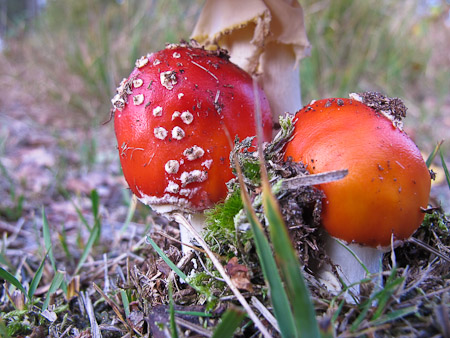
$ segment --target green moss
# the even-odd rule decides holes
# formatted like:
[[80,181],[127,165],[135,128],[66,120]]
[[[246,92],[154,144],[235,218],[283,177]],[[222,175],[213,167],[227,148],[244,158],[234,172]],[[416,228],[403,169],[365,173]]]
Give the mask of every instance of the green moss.
[[24,322],[25,321],[11,321],[6,327],[7,333],[9,336],[14,337],[22,335],[26,335],[31,333],[31,329],[29,324]]
[[206,307],[206,311],[213,309],[217,305],[218,301],[217,297],[214,294],[215,291],[222,290],[226,287],[226,283],[222,282],[214,277],[220,277],[217,271],[212,272],[212,275],[211,275],[203,271],[188,277],[188,281],[190,285],[194,286],[206,300],[207,304]]
[[217,205],[215,208],[208,212],[206,222],[207,226],[204,238],[213,251],[221,255],[226,255],[229,259],[236,254],[236,247],[239,245],[235,225],[234,218],[243,209],[243,204],[241,199],[240,190],[236,190],[231,193],[224,203]]
[[208,227],[211,231],[220,231],[224,229],[231,231],[235,231],[234,220],[233,220],[236,215],[243,207],[242,198],[241,200],[240,190],[236,190],[230,195],[224,203],[219,204],[214,208],[210,210],[207,214],[207,220],[206,220]]
[[439,231],[448,235],[450,234],[450,226],[449,221],[446,216],[445,214],[438,210],[434,210],[430,213],[426,213],[425,216],[424,220],[421,226],[428,229],[437,229],[441,230]]

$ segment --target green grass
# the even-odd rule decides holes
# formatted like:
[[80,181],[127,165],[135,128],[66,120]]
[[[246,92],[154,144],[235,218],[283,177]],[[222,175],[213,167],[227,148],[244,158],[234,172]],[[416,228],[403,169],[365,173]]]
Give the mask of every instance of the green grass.
[[9,221],[16,221],[22,216],[23,210],[24,196],[16,192],[16,184],[13,180],[8,172],[7,168],[3,164],[0,159],[0,174],[7,183],[7,188],[9,191],[9,200],[4,204],[5,201],[2,201],[0,205],[0,217],[4,218]]
[[[34,56],[30,61],[46,71],[49,76],[45,87],[46,95],[57,101],[62,100],[68,103],[66,110],[77,113],[84,119],[91,120],[90,125],[97,125],[108,119],[108,113],[110,109],[110,99],[122,78],[128,76],[137,58],[152,51],[163,48],[166,42],[177,42],[182,38],[187,38],[186,32],[193,28],[195,16],[199,10],[199,5],[181,1],[147,1],[129,0],[122,3],[97,0],[93,1],[86,0],[72,1],[50,1],[45,12],[35,23],[34,32],[28,39],[28,45]],[[87,144],[85,150],[88,161],[96,160],[89,157],[96,144]],[[47,48],[40,48],[43,44]]]
[[[351,92],[374,90],[382,91],[392,96],[404,96],[408,86],[417,84],[424,72],[429,55],[424,42],[427,36],[416,32],[415,27],[421,21],[415,13],[416,3],[412,1],[399,3],[383,0],[376,3],[369,1],[350,1],[352,0],[318,2],[307,0],[302,2],[305,9],[305,16],[308,37],[312,45],[310,57],[305,59],[301,65],[303,96],[306,102],[318,98],[347,96]],[[395,23],[391,21],[395,16]]]

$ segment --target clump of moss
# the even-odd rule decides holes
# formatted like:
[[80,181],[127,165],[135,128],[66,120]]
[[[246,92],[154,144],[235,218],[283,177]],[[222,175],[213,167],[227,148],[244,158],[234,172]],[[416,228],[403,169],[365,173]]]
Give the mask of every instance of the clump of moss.
[[249,235],[244,232],[240,233],[235,224],[235,217],[243,210],[243,205],[241,197],[240,190],[236,188],[236,190],[231,191],[225,202],[217,205],[207,213],[207,219],[206,221],[207,227],[204,234],[204,238],[212,250],[220,255],[226,255],[228,259],[238,255],[239,250],[249,238]]

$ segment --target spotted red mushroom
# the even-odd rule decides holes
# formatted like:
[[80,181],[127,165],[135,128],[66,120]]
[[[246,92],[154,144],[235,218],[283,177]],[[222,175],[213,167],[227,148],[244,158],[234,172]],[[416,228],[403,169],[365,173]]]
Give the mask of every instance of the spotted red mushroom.
[[[169,45],[163,50],[144,56],[136,61],[136,66],[129,78],[122,81],[112,102],[115,109],[114,123],[121,163],[125,178],[131,190],[142,202],[160,210],[180,210],[199,213],[225,198],[227,193],[226,182],[233,177],[229,161],[229,155],[232,146],[227,136],[227,132],[233,141],[237,135],[240,139],[256,134],[254,110],[255,100],[252,77],[228,60],[227,54],[223,51],[209,51],[187,44]],[[262,90],[258,89],[265,141],[270,139],[272,131],[271,112],[266,98]]]

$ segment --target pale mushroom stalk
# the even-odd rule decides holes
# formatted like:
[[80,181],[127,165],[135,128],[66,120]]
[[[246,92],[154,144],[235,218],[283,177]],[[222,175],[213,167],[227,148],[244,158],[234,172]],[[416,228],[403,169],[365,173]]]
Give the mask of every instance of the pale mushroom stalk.
[[[339,240],[325,233],[325,250],[338,271],[339,276],[346,285],[350,287],[349,290],[356,296],[360,294],[360,289],[359,285],[351,285],[359,282],[364,279],[369,277],[367,274],[373,275],[372,280],[376,287],[382,287],[381,269],[384,251],[379,249],[360,245],[355,243],[345,244]],[[325,264],[318,273],[322,281],[331,292],[336,293],[341,292],[341,283],[331,271],[331,267]],[[345,297],[350,300],[350,296]]]
[[244,1],[236,0],[207,0],[191,37],[208,48],[213,48],[217,45],[228,50],[232,61],[258,79],[258,83],[265,91],[271,107],[274,123],[278,123],[279,117],[287,112],[294,114],[301,106],[300,76],[298,66],[299,62],[309,51],[309,43],[305,31],[303,12],[298,0],[248,0]]
[[[206,216],[204,212],[197,212],[199,213],[194,213],[188,214],[188,215],[187,219],[195,230],[201,235],[205,227],[206,221]],[[187,244],[192,244],[192,239],[193,241],[194,237],[189,230],[182,226],[180,228],[180,238],[182,243]],[[183,245],[183,251],[186,252],[191,249],[185,245]]]
[[[176,213],[183,214],[195,230],[197,233],[201,234],[205,227],[207,217],[203,211],[194,212],[192,211],[186,211],[184,212],[178,209],[171,205],[150,205],[149,206],[158,213],[162,215],[166,215],[170,220],[174,220],[173,214]],[[192,250],[192,248],[188,246],[194,244],[192,242],[195,238],[189,230],[185,226],[180,226],[180,241],[184,244],[188,244],[182,246],[183,253],[186,253]]]

